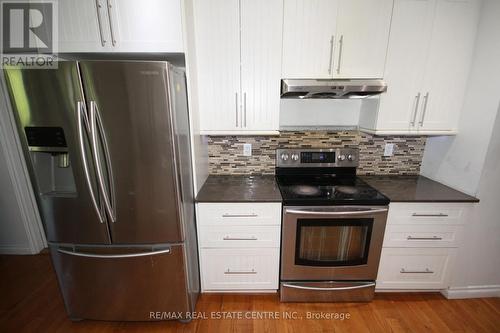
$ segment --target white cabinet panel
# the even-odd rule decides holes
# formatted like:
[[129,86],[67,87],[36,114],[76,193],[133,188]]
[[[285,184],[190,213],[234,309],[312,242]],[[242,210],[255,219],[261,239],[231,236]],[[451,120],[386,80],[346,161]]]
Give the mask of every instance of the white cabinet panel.
[[195,37],[199,87],[198,91],[200,119],[200,131],[229,131],[238,129],[241,98],[240,87],[240,47],[239,2],[231,0],[215,0],[211,1],[201,0],[194,0],[195,22]]
[[392,225],[398,224],[439,225],[460,225],[465,224],[471,204],[457,203],[391,203],[388,215],[387,224]]
[[234,225],[239,226],[248,225],[281,225],[281,203],[197,203],[197,221],[198,225],[212,225],[227,226]]
[[[102,52],[111,49],[111,40],[105,0],[65,0],[58,2],[58,30],[59,52],[63,53],[78,52]],[[102,4],[98,11],[97,4]]]
[[284,0],[284,6],[282,74],[283,78],[331,78],[333,73],[332,67],[336,28],[336,23],[339,0]]
[[280,236],[281,228],[278,226],[207,226],[205,225],[200,227],[199,236],[200,247],[205,248],[273,248],[280,248]]
[[[396,0],[394,6],[384,79],[388,85],[388,91],[380,96],[380,110],[376,125],[378,130],[399,130],[416,131],[417,114],[423,98],[422,92],[420,91],[427,52],[432,26],[435,0]],[[359,125],[364,127],[364,123]]]
[[181,0],[150,0],[146,1],[126,0],[107,0],[108,10],[110,21],[111,31],[114,42],[114,51],[123,52],[183,52],[183,48],[181,14]]
[[241,249],[201,249],[200,253],[202,278],[202,289],[205,291],[230,290],[251,290],[278,289],[279,271],[279,248],[271,249]]
[[271,131],[279,129],[280,85],[281,74],[282,16],[283,7],[282,0],[241,0],[241,92],[243,100],[242,111],[240,119],[240,126],[244,130],[267,130]]
[[336,40],[334,67],[334,76],[344,78],[382,78],[384,73],[384,67],[386,56],[392,12],[393,0],[342,0],[339,7],[337,23]]
[[435,225],[416,224],[412,225],[387,225],[383,245],[385,247],[458,247],[462,238],[463,230],[463,226],[451,225]]
[[479,1],[475,0],[438,0],[436,9],[435,18],[430,43],[422,91],[424,95],[421,111],[418,117],[418,123],[419,131],[448,130],[456,129],[462,105],[470,66],[474,48],[474,44],[478,21]]
[[379,272],[377,278],[377,289],[442,289],[447,287],[449,282],[450,265],[452,264],[455,253],[455,249],[441,248],[383,248],[381,256]]

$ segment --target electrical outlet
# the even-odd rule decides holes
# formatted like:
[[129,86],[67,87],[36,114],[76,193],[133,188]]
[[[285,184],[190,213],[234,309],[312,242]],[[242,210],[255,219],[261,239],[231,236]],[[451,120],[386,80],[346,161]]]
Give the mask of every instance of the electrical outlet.
[[393,156],[394,150],[394,144],[392,143],[386,143],[384,150],[384,157],[388,157]]
[[247,144],[243,144],[243,156],[252,156],[252,145],[249,143],[245,143]]

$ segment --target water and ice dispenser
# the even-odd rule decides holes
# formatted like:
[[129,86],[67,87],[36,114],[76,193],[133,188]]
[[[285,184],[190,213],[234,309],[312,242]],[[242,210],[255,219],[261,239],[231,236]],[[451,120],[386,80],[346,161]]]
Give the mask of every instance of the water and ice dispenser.
[[71,158],[64,133],[63,128],[59,127],[24,127],[25,132],[29,148],[29,152],[38,189],[41,196],[77,196],[76,187],[72,167]]

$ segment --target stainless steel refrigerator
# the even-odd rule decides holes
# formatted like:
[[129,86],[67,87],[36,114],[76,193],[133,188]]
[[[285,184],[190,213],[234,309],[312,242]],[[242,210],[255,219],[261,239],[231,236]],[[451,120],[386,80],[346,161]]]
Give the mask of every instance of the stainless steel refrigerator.
[[184,313],[193,311],[199,291],[199,279],[195,224],[185,73],[167,62],[151,61],[68,61],[59,63],[57,69],[4,69],[5,80],[46,234],[53,262],[68,314],[73,319],[126,320],[154,320],[168,318],[170,312]]

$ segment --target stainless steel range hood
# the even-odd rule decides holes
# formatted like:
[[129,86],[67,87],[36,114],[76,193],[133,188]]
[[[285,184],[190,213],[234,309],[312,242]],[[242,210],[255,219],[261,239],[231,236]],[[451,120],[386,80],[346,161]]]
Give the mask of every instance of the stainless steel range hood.
[[387,91],[387,85],[383,80],[375,79],[283,79],[281,82],[281,98],[295,98],[306,99],[310,98],[323,99],[357,99],[380,94]]

